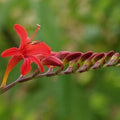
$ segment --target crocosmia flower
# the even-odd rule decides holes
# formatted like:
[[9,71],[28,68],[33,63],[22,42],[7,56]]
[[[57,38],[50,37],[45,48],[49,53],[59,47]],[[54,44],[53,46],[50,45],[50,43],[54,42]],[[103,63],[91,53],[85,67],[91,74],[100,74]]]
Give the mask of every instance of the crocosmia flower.
[[10,72],[16,65],[18,63],[23,59],[24,61],[22,65],[21,64],[21,68],[20,71],[22,75],[26,75],[31,69],[31,63],[33,62],[37,64],[41,72],[44,72],[44,69],[41,63],[39,58],[36,56],[41,56],[39,55],[46,57],[50,55],[51,54],[51,50],[50,47],[43,42],[39,41],[35,41],[31,42],[31,41],[39,29],[40,27],[41,26],[37,25],[37,28],[35,32],[30,39],[27,35],[27,34],[26,30],[20,25],[19,24],[15,24],[14,27],[17,33],[20,38],[21,41],[20,44],[19,48],[13,47],[6,50],[1,54],[2,57],[6,57],[11,56],[11,57],[8,63],[3,79],[1,87],[5,87],[6,85],[6,83],[8,75]]

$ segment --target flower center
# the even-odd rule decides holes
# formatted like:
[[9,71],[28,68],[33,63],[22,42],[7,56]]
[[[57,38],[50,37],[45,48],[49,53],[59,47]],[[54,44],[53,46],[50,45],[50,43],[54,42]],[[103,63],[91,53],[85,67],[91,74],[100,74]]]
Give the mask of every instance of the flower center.
[[30,39],[30,42],[32,40],[40,28],[40,25],[38,23],[37,26],[36,31],[35,31]]

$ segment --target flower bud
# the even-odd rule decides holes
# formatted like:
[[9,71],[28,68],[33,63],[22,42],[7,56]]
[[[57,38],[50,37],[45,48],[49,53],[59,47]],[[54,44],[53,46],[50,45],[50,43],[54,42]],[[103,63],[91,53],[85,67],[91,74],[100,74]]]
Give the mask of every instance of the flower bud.
[[86,71],[90,68],[92,64],[89,58],[86,60],[85,60],[84,64],[82,66],[78,71],[78,72],[82,72]]
[[89,51],[85,53],[81,56],[82,61],[84,61],[90,57],[93,53],[92,51]]
[[105,59],[105,61],[107,61],[113,56],[114,52],[115,51],[110,51],[106,54]]
[[75,59],[81,56],[83,54],[80,52],[75,52],[71,53],[64,58],[68,60],[66,61],[70,61]]
[[82,54],[79,60],[77,61],[78,65],[79,66],[80,66],[82,62],[91,57],[93,53],[92,51],[88,51],[88,52]]
[[97,61],[91,68],[92,69],[96,69],[101,67],[105,62],[105,58],[103,56],[103,58]]
[[64,65],[68,62],[76,59],[80,57],[82,54],[81,52],[72,52],[74,53],[70,53],[64,58],[63,62],[63,66]]
[[62,60],[63,59],[69,54],[72,52],[66,51],[60,51],[62,52],[58,52],[55,56],[60,59]]
[[93,57],[91,61],[92,61],[93,65],[94,64],[99,60],[105,56],[105,53],[99,53],[97,54]]
[[51,51],[51,56],[55,56],[58,52]]
[[63,65],[61,60],[54,56],[49,56],[43,59],[41,60],[43,61],[41,61],[43,65],[47,65],[58,66],[62,66]]
[[115,53],[109,61],[109,62],[104,65],[105,66],[112,66],[116,64],[117,64],[117,63],[119,60],[119,53]]

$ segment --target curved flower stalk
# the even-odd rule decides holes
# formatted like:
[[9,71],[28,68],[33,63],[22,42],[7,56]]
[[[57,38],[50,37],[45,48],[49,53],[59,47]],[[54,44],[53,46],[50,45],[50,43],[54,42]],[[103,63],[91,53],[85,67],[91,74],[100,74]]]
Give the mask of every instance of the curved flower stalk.
[[35,32],[32,36],[31,38],[27,37],[27,33],[25,29],[20,25],[19,24],[15,24],[14,27],[17,33],[20,38],[21,41],[20,44],[19,48],[13,47],[14,48],[10,48],[4,51],[1,55],[2,57],[6,57],[11,56],[11,58],[8,63],[3,79],[2,85],[1,86],[2,88],[6,86],[6,83],[8,75],[10,72],[15,66],[15,65],[23,59],[24,61],[21,67],[21,75],[23,75],[23,76],[27,74],[31,69],[31,63],[33,62],[37,64],[41,72],[44,72],[44,69],[38,57],[36,56],[41,56],[45,57],[50,55],[51,54],[51,50],[49,46],[44,43],[45,42],[35,41],[31,42],[31,41],[39,29],[40,27],[41,26],[37,25],[37,28]]
[[[38,30],[39,28],[39,26],[38,25],[36,31],[31,38],[28,38],[25,29],[21,26],[17,24],[14,27],[21,40],[21,42],[19,48],[11,48],[5,51],[0,55],[3,57],[12,56],[8,63],[5,74],[3,78],[3,82],[2,83],[0,92],[1,94],[8,90],[14,86],[19,83],[25,82],[33,79],[34,78],[40,78],[45,76],[49,77],[48,76],[60,75],[64,74],[81,73],[87,71],[96,69],[101,68],[113,66],[120,66],[120,54],[118,53],[114,53],[114,51],[110,51],[107,53],[94,53],[93,51],[89,51],[85,53],[79,52],[75,52],[65,51],[55,52],[51,51],[50,47],[48,46],[44,43],[39,41],[35,41],[31,42],[32,39]],[[21,60],[24,59],[24,61],[21,67],[21,74],[19,78],[12,83],[6,86],[6,81],[9,73],[20,60]],[[35,62],[38,66],[39,70],[37,70],[32,74],[26,77],[25,75],[30,71],[32,62]],[[48,67],[48,70],[44,72],[44,65]],[[40,69],[41,73],[39,71]]]
[[[49,65],[48,69],[47,71],[43,73],[39,73],[39,71],[37,70],[31,75],[27,77],[20,76],[17,80],[1,89],[0,94],[1,94],[8,90],[14,86],[19,83],[25,82],[33,79],[34,78],[39,78],[47,76],[47,77],[51,76],[60,75],[66,74],[79,73],[83,72],[100,68],[108,67],[113,66],[120,66],[120,54],[118,53],[114,53],[114,51],[110,51],[107,53],[95,53],[91,51],[85,52],[87,53],[77,52],[62,51],[58,52],[50,52],[52,53],[48,56],[41,59],[41,64],[44,65]],[[58,67],[58,69],[53,69],[56,67]]]

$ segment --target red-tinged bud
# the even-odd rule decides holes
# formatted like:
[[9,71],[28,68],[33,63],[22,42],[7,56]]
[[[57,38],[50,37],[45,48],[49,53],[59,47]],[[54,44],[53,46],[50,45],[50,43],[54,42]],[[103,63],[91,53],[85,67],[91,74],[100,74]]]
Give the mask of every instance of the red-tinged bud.
[[98,53],[93,53],[88,59],[90,60],[95,57]]
[[108,66],[106,67],[111,66],[112,66],[116,64],[117,64],[117,63],[119,60],[119,53],[115,53],[112,57],[109,62],[104,65],[104,66]]
[[85,60],[84,64],[82,66],[78,71],[78,72],[82,72],[86,71],[90,68],[92,64],[89,58],[86,60]]
[[91,67],[91,69],[95,69],[99,68],[105,63],[105,59],[103,58],[99,60]]
[[92,56],[93,52],[92,51],[88,51],[88,52],[82,54],[80,58],[77,62],[77,66],[76,70],[78,67],[79,66],[83,63],[81,62],[83,62]]
[[96,62],[92,67],[91,69],[95,69],[100,68],[101,64],[100,62]]
[[61,60],[54,56],[49,56],[43,59],[41,60],[43,61],[41,61],[43,65],[47,65],[58,66],[62,66],[63,65]]
[[83,54],[82,55],[80,59],[83,61],[85,61],[87,59],[92,56],[93,52],[91,51],[89,51]]
[[120,66],[120,58],[117,63],[117,66]]
[[102,58],[105,57],[105,53],[99,53],[93,57],[91,61],[92,61],[93,64]]
[[64,72],[64,74],[69,74],[73,72],[73,71],[71,66],[69,66]]
[[54,56],[59,52],[57,52],[51,51],[51,55]]
[[113,56],[114,52],[115,51],[110,51],[106,54],[105,59],[107,61]]
[[80,70],[77,71],[81,73],[82,72],[83,72],[87,71],[88,67],[87,65],[83,65],[80,69]]
[[64,58],[68,61],[70,61],[80,57],[82,54],[81,52],[74,52],[72,53],[71,53]]
[[76,59],[80,57],[82,54],[81,52],[72,52],[74,53],[69,53],[63,60],[63,65],[64,65],[68,62]]
[[114,53],[114,51],[109,51],[106,56],[109,57],[111,57]]
[[69,64],[68,68],[63,72],[66,74],[68,74],[74,72],[73,69],[73,68],[75,61],[70,61]]
[[[90,60],[89,57],[90,59],[93,53],[92,51],[89,51],[85,53],[82,53],[81,57],[79,58],[75,67],[73,70],[74,72],[79,69],[79,68],[84,61],[86,60],[91,61]],[[87,62],[88,61],[86,61],[85,65]]]
[[62,52],[58,52],[55,56],[60,59],[62,60],[63,59],[69,54],[72,52],[66,51],[60,51]]

